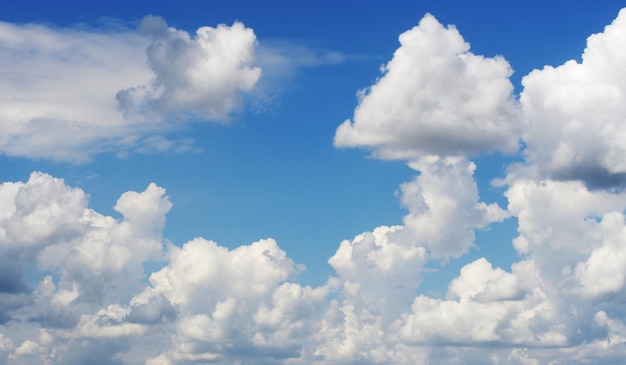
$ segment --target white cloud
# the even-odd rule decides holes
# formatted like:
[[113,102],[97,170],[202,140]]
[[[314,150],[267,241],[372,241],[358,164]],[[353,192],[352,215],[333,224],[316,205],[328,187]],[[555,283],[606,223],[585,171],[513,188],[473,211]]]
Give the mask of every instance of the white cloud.
[[413,182],[402,184],[400,188],[402,192],[401,199],[404,205],[409,209],[409,213],[404,219],[404,224],[413,240],[428,248],[432,258],[440,259],[456,258],[467,252],[469,248],[473,246],[475,237],[474,230],[485,227],[494,222],[499,222],[508,217],[508,213],[500,208],[496,203],[488,204],[479,201],[478,189],[473,177],[476,165],[466,159],[453,157],[439,158],[431,156],[409,164],[414,170],[419,170],[420,174]]
[[[480,363],[487,355],[494,363],[511,364],[538,359],[562,359],[576,352],[580,361],[593,360],[601,347],[606,353],[602,359],[618,359],[626,337],[619,307],[624,294],[623,239],[626,231],[623,213],[626,203],[626,194],[587,190],[582,182],[518,181],[507,190],[510,213],[518,218],[520,235],[526,242],[523,261],[513,264],[510,271],[494,267],[484,257],[466,265],[449,285],[447,300],[415,294],[425,262],[468,249],[473,241],[433,254],[433,242],[446,241],[442,236],[425,245],[428,230],[409,227],[412,219],[430,219],[428,226],[440,221],[456,222],[451,226],[464,232],[503,218],[507,213],[479,202],[471,162],[457,158],[434,158],[412,163],[422,174],[401,188],[401,200],[410,211],[403,225],[377,228],[342,243],[330,261],[338,276],[319,287],[304,286],[292,281],[300,269],[271,238],[230,250],[200,237],[178,247],[169,247],[164,257],[160,234],[171,205],[163,189],[151,183],[143,192],[124,192],[115,206],[124,218],[114,219],[88,209],[85,193],[45,174],[34,173],[27,183],[3,183],[0,194],[6,208],[1,213],[0,228],[20,227],[36,223],[37,241],[26,237],[18,243],[22,253],[17,273],[2,277],[27,285],[23,278],[26,265],[48,273],[34,290],[23,291],[19,304],[9,304],[19,294],[4,292],[0,305],[2,313],[24,325],[0,325],[1,353],[14,363],[82,363],[100,355],[106,363],[184,364],[195,361],[279,363],[412,363],[426,361]],[[142,264],[156,256],[166,260],[165,266],[144,282]],[[434,201],[456,209],[437,211]],[[1,249],[6,250],[11,240],[4,238]],[[461,215],[483,217],[459,221]],[[65,211],[64,215],[42,213]]]
[[150,281],[158,293],[163,293],[172,303],[180,305],[193,313],[201,312],[205,309],[213,307],[217,302],[226,300],[230,297],[265,295],[274,290],[280,283],[296,273],[296,266],[277,245],[273,240],[263,240],[248,246],[242,246],[232,251],[220,246],[213,242],[202,239],[197,239],[187,243],[181,248],[172,247],[170,255],[170,265],[151,275]]
[[26,340],[19,346],[15,349],[15,354],[20,356],[29,355],[33,355],[42,352],[41,346],[37,343],[33,341],[29,340]]
[[3,335],[5,334],[0,333],[0,352],[1,352],[13,349],[13,344],[10,338],[7,338]]
[[200,27],[194,38],[183,31],[167,27],[161,17],[145,17],[140,30],[145,34],[118,26],[99,29],[76,28],[62,29],[33,24],[19,25],[0,22],[0,81],[0,154],[77,162],[84,162],[101,152],[127,153],[131,151],[150,153],[166,150],[183,151],[191,149],[189,139],[168,139],[167,133],[180,128],[180,121],[197,120],[224,120],[239,107],[241,96],[253,88],[260,76],[260,68],[254,66],[254,50],[256,39],[252,30],[237,22],[231,26]]
[[118,305],[110,305],[106,308],[101,310],[96,314],[92,316],[88,315],[81,316],[80,320],[76,327],[79,336],[87,338],[96,337],[94,338],[106,337],[117,337],[140,336],[145,334],[148,329],[145,325],[141,324],[124,322],[125,317],[130,313],[130,309],[122,307]]
[[[507,213],[495,204],[488,205],[478,200],[478,190],[472,176],[476,165],[466,159],[454,157],[440,158],[431,156],[411,163],[411,167],[420,171],[420,175],[410,182],[401,185],[401,202],[410,212],[404,219],[404,225],[378,227],[371,232],[366,232],[357,236],[351,241],[343,241],[335,255],[328,260],[342,282],[343,299],[331,305],[323,320],[320,343],[313,352],[325,361],[349,362],[349,360],[382,363],[410,363],[416,358],[423,358],[424,354],[416,349],[406,349],[394,334],[399,330],[398,320],[401,314],[409,312],[411,303],[415,300],[415,291],[421,283],[421,275],[425,264],[431,259],[447,259],[460,256],[474,244],[474,230],[507,217]],[[521,284],[500,270],[486,277],[483,291],[475,294],[483,300],[522,296]],[[478,305],[475,309],[483,309],[485,316],[496,313],[496,308],[482,308]],[[455,312],[456,308],[450,307],[440,315],[451,318],[447,310]],[[433,320],[423,326],[435,325],[438,321]],[[467,317],[472,319],[472,311],[468,309]],[[425,298],[435,304],[439,300]]]
[[172,337],[171,349],[149,361],[172,361],[222,359],[227,363],[229,358],[246,357],[288,358],[298,356],[301,347],[318,329],[318,322],[333,284],[316,288],[306,287],[286,281],[298,272],[298,268],[271,239],[262,240],[246,246],[241,246],[231,251],[212,242],[202,239],[195,239],[178,248],[172,248],[169,265],[150,276],[151,287],[146,295],[161,294],[180,309],[180,313],[176,325],[176,336]]
[[619,212],[613,212],[604,215],[600,224],[600,228],[603,239],[602,246],[591,252],[587,260],[578,264],[575,270],[577,279],[580,280],[581,290],[583,294],[595,297],[605,294],[612,294],[624,289],[624,285],[626,281],[626,244],[626,226],[623,213]]
[[[0,222],[0,251],[3,263],[0,298],[7,301],[0,309],[0,314],[9,318],[19,316],[21,309],[33,304],[46,309],[41,312],[25,309],[23,315],[30,316],[32,320],[56,326],[66,326],[76,322],[79,311],[107,300],[128,300],[141,285],[138,281],[143,277],[143,262],[162,257],[161,230],[164,223],[164,215],[171,207],[164,190],[152,184],[142,193],[128,192],[121,197],[116,207],[126,217],[122,221],[101,215],[87,208],[87,200],[83,190],[67,187],[63,181],[41,173],[33,173],[26,183],[3,184],[0,188],[0,195],[5,203]],[[54,277],[47,274],[33,293],[26,283],[27,269],[53,273]],[[128,203],[139,204],[141,209],[127,207]]]
[[626,41],[626,10],[622,9],[615,20],[600,33],[589,36],[587,46],[582,56],[582,62],[571,60],[557,67],[547,66],[540,70],[535,70],[523,78],[522,83],[524,87],[520,99],[528,125],[524,138],[527,145],[527,160],[541,176],[559,179],[581,179],[592,186],[609,186],[623,183],[626,175],[626,149],[623,144],[626,134],[623,117],[626,111],[626,51],[623,46]]
[[401,202],[410,212],[404,219],[404,225],[376,227],[373,231],[360,234],[351,241],[346,240],[341,243],[336,253],[328,261],[344,284],[344,294],[356,302],[349,304],[355,308],[343,307],[342,312],[358,310],[358,302],[363,302],[365,316],[371,315],[370,310],[378,313],[385,324],[400,313],[408,309],[418,287],[421,283],[421,273],[425,264],[432,259],[448,259],[457,257],[467,252],[474,243],[474,230],[485,227],[490,223],[504,219],[507,215],[496,203],[489,205],[478,201],[478,190],[472,176],[475,168],[474,164],[464,158],[448,158],[442,159],[431,157],[412,163],[412,167],[421,171],[420,175],[410,182],[401,185]]
[[116,97],[122,110],[129,116],[138,113],[142,119],[145,113],[154,113],[155,115],[181,117],[185,119],[214,120],[225,120],[239,105],[240,94],[253,88],[261,75],[261,68],[254,66],[256,37],[251,29],[236,21],[232,26],[220,25],[215,28],[206,26],[199,28],[193,38],[187,32],[168,27],[162,17],[146,16],[140,26],[140,31],[153,39],[147,50],[148,63],[155,76],[150,84],[138,84],[119,92]]
[[[516,181],[505,194],[509,201],[508,209],[518,220],[518,229],[519,235],[513,242],[519,252],[534,259],[542,272],[544,286],[550,286],[554,290],[568,290],[577,285],[575,277],[577,269],[580,277],[587,277],[588,281],[595,265],[588,261],[586,270],[576,265],[590,259],[590,255],[598,257],[606,254],[607,250],[615,254],[611,257],[618,260],[622,246],[612,243],[620,237],[620,217],[626,206],[626,194],[588,190],[582,182],[561,182],[549,180],[540,182],[530,181]],[[605,279],[611,281],[621,280],[614,277]],[[599,286],[592,290],[600,290]]]
[[117,110],[115,95],[121,89],[150,80],[151,74],[145,63],[145,49],[148,43],[135,32],[129,31],[62,30],[39,25],[15,25],[0,22],[0,66],[4,71],[0,76],[4,81],[0,90],[0,151],[8,155],[76,161],[83,161],[94,153],[124,145],[124,139],[135,134],[134,126],[126,121]]
[[499,268],[493,269],[490,263],[486,259],[482,258],[462,267],[460,276],[450,283],[448,296],[452,298],[458,298],[462,300],[473,300],[479,302],[486,302],[521,299],[525,293],[521,281],[517,277],[506,272]]
[[508,152],[516,152],[521,131],[518,113],[512,94],[513,87],[509,80],[512,70],[503,57],[487,58],[469,53],[469,46],[453,26],[444,27],[431,15],[427,14],[416,27],[400,35],[401,46],[396,51],[392,59],[383,68],[383,75],[376,83],[361,93],[360,101],[354,113],[353,121],[347,120],[337,128],[334,144],[339,147],[367,147],[373,150],[376,156],[390,159],[411,159],[431,154],[445,155],[474,154],[483,151],[498,150]]

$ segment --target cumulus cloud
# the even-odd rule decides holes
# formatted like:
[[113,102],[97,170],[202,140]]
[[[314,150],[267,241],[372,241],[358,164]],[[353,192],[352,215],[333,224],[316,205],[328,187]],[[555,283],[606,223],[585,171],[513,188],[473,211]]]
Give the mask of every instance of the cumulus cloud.
[[389,159],[411,159],[427,155],[445,155],[475,154],[482,151],[497,151],[516,152],[521,133],[519,115],[512,95],[513,87],[509,80],[512,70],[503,57],[488,58],[474,54],[469,51],[470,46],[453,26],[444,27],[431,15],[426,15],[416,27],[400,35],[400,44],[391,61],[382,67],[383,75],[374,85],[360,92],[360,100],[352,120],[347,120],[337,128],[334,142],[337,147],[366,147],[372,149],[376,156]]
[[[0,242],[2,257],[17,265],[2,267],[5,286],[0,294],[0,310],[4,317],[0,330],[3,357],[13,363],[82,363],[95,361],[95,356],[102,364],[135,363],[179,363],[212,359],[227,363],[244,359],[282,359],[299,357],[306,341],[318,332],[329,294],[340,287],[336,278],[319,287],[302,286],[292,280],[301,270],[271,238],[230,250],[211,241],[200,238],[188,242],[181,247],[163,245],[162,231],[166,214],[172,206],[161,187],[151,183],[143,192],[127,192],[121,195],[114,207],[122,216],[118,219],[90,210],[84,191],[66,185],[63,180],[40,173],[33,173],[27,182],[5,183],[0,188],[0,196],[3,202],[0,224],[3,233]],[[149,281],[145,282],[143,266],[151,260],[164,260],[165,266],[149,276]],[[31,270],[47,274],[35,286],[26,278]],[[132,356],[125,357],[132,347]]]
[[346,282],[346,290],[367,303],[368,308],[383,312],[397,313],[401,308],[408,306],[421,282],[420,276],[424,266],[431,259],[449,259],[466,253],[474,244],[474,230],[482,228],[493,222],[502,220],[508,216],[498,205],[479,202],[477,186],[472,177],[476,165],[461,158],[430,158],[411,164],[422,172],[413,181],[400,185],[400,200],[410,213],[404,218],[404,225],[378,227],[371,232],[362,233],[350,241],[344,240],[329,262],[341,279]]
[[132,151],[148,153],[166,150],[185,151],[191,148],[189,139],[170,139],[167,133],[180,128],[180,121],[199,120],[224,120],[239,107],[242,94],[251,90],[259,79],[261,70],[254,65],[256,39],[253,31],[240,23],[199,28],[194,38],[184,31],[168,28],[162,18],[150,16],[144,19],[138,32],[117,26],[98,29],[77,28],[61,29],[34,24],[18,25],[0,22],[0,81],[0,152],[7,155],[77,162],[87,161],[95,154],[104,152],[125,153]]
[[626,137],[623,117],[626,112],[626,52],[623,45],[626,40],[626,10],[623,9],[612,23],[602,32],[589,37],[581,61],[571,60],[557,67],[547,66],[540,70],[535,70],[523,78],[522,83],[524,87],[520,100],[528,124],[524,139],[527,145],[526,158],[540,176],[561,179],[580,179],[594,187],[604,187],[624,184],[626,174],[626,151],[623,142]]
[[299,269],[271,239],[263,240],[231,250],[204,239],[196,239],[171,252],[169,265],[150,276],[150,281],[152,285],[144,295],[161,295],[179,308],[180,313],[176,325],[176,336],[172,339],[171,350],[152,359],[153,363],[181,362],[195,360],[224,360],[231,358],[244,358],[263,357],[280,359],[298,356],[305,340],[315,333],[319,326],[318,321],[331,285],[316,288],[306,287],[288,281]]
[[[364,361],[400,363],[410,358],[437,358],[440,363],[484,363],[484,354],[477,358],[470,347],[497,344],[489,356],[492,363],[542,363],[565,358],[576,358],[578,362],[617,359],[623,352],[622,330],[624,323],[617,303],[624,298],[624,192],[609,188],[622,183],[620,147],[622,104],[622,28],[624,9],[615,21],[601,33],[590,37],[581,63],[570,61],[564,65],[536,70],[524,78],[520,106],[513,101],[509,80],[510,70],[503,58],[478,58],[502,88],[491,99],[500,109],[486,109],[504,128],[489,128],[497,124],[469,123],[486,129],[466,129],[459,121],[472,121],[470,113],[463,114],[464,102],[455,86],[471,97],[482,95],[467,82],[475,77],[461,65],[476,60],[457,31],[450,27],[446,29],[427,15],[417,27],[401,35],[401,46],[383,70],[383,76],[371,88],[363,92],[352,121],[345,121],[337,130],[334,142],[339,147],[369,147],[377,157],[406,159],[421,174],[415,181],[401,185],[401,201],[410,210],[401,226],[379,228],[343,243],[330,262],[344,282],[344,300],[337,305],[333,336],[340,339],[341,346],[323,347],[337,358],[360,358]],[[420,295],[393,322],[360,292],[387,278],[379,268],[381,263],[398,261],[388,243],[423,247],[428,257],[401,271],[416,279],[411,288],[417,288],[421,269],[428,258],[460,257],[474,242],[473,230],[510,216],[517,218],[519,236],[512,242],[523,260],[513,264],[510,271],[494,267],[484,257],[465,266],[449,286],[446,300]],[[472,176],[474,165],[464,158],[451,158],[488,150],[513,151],[519,138],[523,138],[525,163],[511,166],[505,179],[508,210],[479,202]],[[423,113],[430,110],[439,116],[457,115],[456,123],[439,123],[442,133],[431,133]],[[376,288],[373,293],[383,293],[381,302],[387,301],[390,293]],[[600,357],[593,352],[601,347],[611,354]],[[430,346],[428,353],[418,351],[415,346]],[[446,81],[445,76],[462,80],[455,84]],[[440,86],[449,94],[439,95],[435,86]],[[427,95],[434,95],[431,103],[424,102]],[[419,63],[421,54],[430,57]],[[437,354],[433,347],[446,350]],[[418,85],[414,80],[429,80]]]
[[241,93],[252,89],[261,76],[261,68],[254,66],[256,38],[253,31],[237,21],[232,26],[220,25],[215,28],[206,26],[198,29],[192,38],[187,32],[168,27],[162,17],[146,16],[139,27],[140,32],[151,38],[152,42],[147,49],[147,62],[154,74],[153,80],[148,84],[140,84],[120,91],[116,96],[119,105],[126,115],[131,116],[138,113],[142,119],[145,113],[167,116],[181,116],[186,119],[213,120],[225,119],[238,106]]
[[518,217],[519,225],[518,229],[519,235],[513,242],[517,250],[532,260],[540,280],[540,284],[547,296],[554,297],[562,313],[576,314],[566,323],[568,339],[572,342],[580,341],[576,326],[590,328],[593,318],[599,310],[608,311],[613,315],[626,294],[626,279],[624,261],[624,236],[626,229],[623,212],[626,208],[626,195],[622,192],[591,191],[581,182],[544,181],[540,182],[518,181],[506,192],[511,213]]
[[[0,307],[7,318],[1,327],[0,351],[9,363],[86,363],[97,357],[102,364],[184,364],[196,361],[271,363],[411,363],[436,359],[442,363],[481,363],[486,353],[493,363],[511,364],[539,359],[562,359],[576,353],[581,362],[593,359],[600,347],[606,352],[602,359],[617,359],[626,338],[620,306],[625,294],[624,251],[626,194],[589,190],[582,182],[520,181],[508,188],[509,212],[479,201],[473,177],[474,164],[463,158],[439,158],[420,161],[421,174],[401,187],[400,199],[409,211],[403,225],[379,227],[342,243],[329,262],[337,274],[317,288],[296,283],[296,276],[301,270],[271,238],[231,249],[199,237],[180,246],[163,247],[161,233],[171,204],[162,188],[152,183],[143,192],[124,192],[114,206],[122,218],[107,217],[88,208],[85,193],[45,174],[34,173],[27,182],[3,183],[0,193],[5,208],[0,212],[3,256],[11,256],[21,269],[5,277],[22,284],[26,290],[1,292]],[[424,265],[430,260],[464,253],[474,241],[471,231],[509,215],[517,216],[520,236],[514,242],[523,259],[505,271],[482,257],[464,266],[449,285],[447,299],[416,295]],[[430,236],[427,230],[410,225],[416,219],[432,220],[426,227],[442,220],[456,222],[451,226],[467,235],[463,245],[449,245],[447,236]],[[25,278],[27,266],[48,274],[32,289]],[[142,264],[155,258],[166,262],[145,281]],[[434,201],[455,209],[433,211]],[[17,234],[26,230],[33,235]]]

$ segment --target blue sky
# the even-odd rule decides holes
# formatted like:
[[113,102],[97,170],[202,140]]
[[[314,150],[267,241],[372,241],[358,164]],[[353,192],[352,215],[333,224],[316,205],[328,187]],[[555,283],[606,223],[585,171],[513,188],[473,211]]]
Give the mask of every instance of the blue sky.
[[327,2],[275,1],[98,3],[33,1],[0,5],[0,183],[0,364],[167,364],[216,363],[339,364],[349,363],[540,364],[619,363],[626,353],[626,320],[621,309],[626,293],[625,161],[626,17],[622,2],[545,2],[459,1]]

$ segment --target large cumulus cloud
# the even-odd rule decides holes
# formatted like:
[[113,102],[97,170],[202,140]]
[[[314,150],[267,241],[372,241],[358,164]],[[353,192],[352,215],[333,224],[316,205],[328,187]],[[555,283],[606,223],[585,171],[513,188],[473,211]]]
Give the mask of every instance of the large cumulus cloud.
[[504,57],[488,58],[470,53],[468,44],[454,27],[444,27],[431,15],[426,15],[416,27],[400,35],[400,45],[393,57],[382,69],[384,73],[375,84],[361,92],[359,104],[355,110],[353,120],[347,120],[337,128],[334,141],[337,147],[366,147],[372,149],[376,156],[392,159],[398,158],[407,159],[430,155],[463,155],[495,150],[509,152],[516,152],[520,133],[520,121],[512,93],[514,88],[509,80],[512,70]]

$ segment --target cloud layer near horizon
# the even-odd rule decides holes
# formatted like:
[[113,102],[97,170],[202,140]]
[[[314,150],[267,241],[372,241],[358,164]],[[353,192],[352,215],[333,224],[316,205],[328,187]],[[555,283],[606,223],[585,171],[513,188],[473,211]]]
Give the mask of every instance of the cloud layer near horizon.
[[[626,65],[622,49],[626,10],[622,10],[616,20],[601,33],[590,37],[583,61],[533,72],[524,79],[525,90],[518,106],[511,98],[510,68],[503,58],[489,59],[469,53],[469,47],[453,27],[444,27],[429,15],[401,37],[401,45],[378,82],[364,93],[353,120],[338,127],[336,145],[369,147],[379,157],[404,159],[420,175],[400,186],[400,201],[407,211],[401,225],[377,227],[342,242],[329,262],[335,272],[324,285],[314,287],[298,284],[297,275],[303,269],[270,237],[231,250],[205,238],[196,238],[176,248],[161,235],[171,204],[164,189],[152,183],[142,192],[124,192],[115,205],[119,218],[105,216],[89,208],[85,191],[67,186],[63,180],[35,172],[27,182],[5,182],[0,189],[0,352],[10,363],[81,364],[189,364],[198,362],[280,364],[430,363],[445,364],[538,364],[621,363],[626,355],[626,318],[622,307],[626,296],[626,192],[619,185],[621,147],[603,133],[624,134],[619,117],[624,100],[624,79],[603,77],[611,66],[619,76]],[[520,258],[508,268],[497,268],[484,257],[466,264],[449,284],[445,299],[416,294],[429,260],[455,260],[476,245],[474,231],[511,217],[517,219],[517,236],[512,243]],[[512,166],[503,181],[507,207],[482,202],[473,176],[476,166],[467,156],[483,151],[514,151],[520,137],[525,141],[524,163]],[[554,72],[562,72],[561,82],[583,76],[587,86],[573,89],[579,95],[571,100],[560,96],[567,89],[554,79]],[[424,73],[400,89],[395,87],[404,70]],[[589,146],[580,144],[578,130],[590,124]],[[452,86],[444,76],[447,70],[466,82]],[[598,170],[614,182],[598,183]],[[422,89],[431,83],[432,103]],[[588,91],[594,108],[581,102]],[[152,272],[145,272],[148,263],[160,265]],[[428,62],[432,55],[439,55],[441,63]],[[159,98],[137,99],[148,104]],[[584,167],[578,174],[562,173]]]
[[[0,293],[2,354],[12,363],[82,364],[98,357],[102,363],[186,364],[196,361],[279,363],[413,363],[420,360],[444,363],[481,363],[487,351],[494,364],[549,359],[559,361],[577,354],[573,364],[601,354],[607,362],[621,360],[626,333],[620,308],[626,285],[624,261],[626,250],[625,194],[588,190],[581,182],[517,181],[507,190],[508,211],[477,201],[472,164],[466,160],[434,160],[416,180],[403,184],[401,200],[409,211],[402,226],[382,226],[343,242],[329,262],[336,274],[318,288],[296,283],[301,268],[271,239],[263,239],[231,250],[200,237],[178,247],[167,244],[161,233],[171,204],[162,188],[152,183],[142,192],[125,192],[114,207],[122,217],[104,216],[90,209],[84,192],[48,175],[34,172],[28,181],[1,184],[0,255],[3,259]],[[425,263],[432,259],[459,256],[474,243],[473,230],[509,214],[519,219],[519,237],[513,242],[522,259],[507,270],[495,267],[484,257],[466,265],[449,285],[446,299],[415,295]],[[438,222],[454,222],[459,231],[440,236],[423,227],[437,227]],[[145,272],[145,263],[158,263],[156,272]],[[455,209],[434,208],[431,198]],[[454,181],[458,189],[442,189]]]

